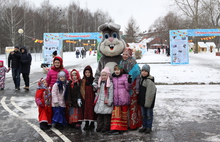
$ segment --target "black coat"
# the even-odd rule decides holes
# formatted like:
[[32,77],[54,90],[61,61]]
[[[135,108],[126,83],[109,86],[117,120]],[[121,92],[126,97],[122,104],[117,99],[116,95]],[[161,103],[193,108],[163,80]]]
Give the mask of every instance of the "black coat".
[[13,50],[14,54],[11,54],[12,52],[9,54],[8,61],[8,67],[15,68],[19,68],[19,65],[21,53],[18,51],[14,51]]
[[25,51],[26,52],[21,53],[20,64],[20,72],[23,73],[30,73],[30,69],[32,58],[31,54],[27,52],[27,51],[26,47],[22,47],[20,50],[20,52],[23,48]]

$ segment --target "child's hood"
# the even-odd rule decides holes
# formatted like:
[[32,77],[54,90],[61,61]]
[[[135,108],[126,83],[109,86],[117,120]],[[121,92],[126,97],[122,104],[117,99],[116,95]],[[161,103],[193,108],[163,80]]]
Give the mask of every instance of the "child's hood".
[[0,60],[0,64],[1,62],[0,67],[2,67],[4,66],[4,61],[2,60]]

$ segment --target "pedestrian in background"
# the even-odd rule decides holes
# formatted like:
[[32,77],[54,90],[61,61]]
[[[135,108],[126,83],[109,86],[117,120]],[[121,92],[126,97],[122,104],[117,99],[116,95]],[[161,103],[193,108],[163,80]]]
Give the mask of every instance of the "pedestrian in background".
[[10,52],[8,59],[8,69],[12,71],[12,75],[15,87],[15,90],[20,90],[20,70],[19,66],[20,64],[20,60],[21,54],[19,50],[19,46],[15,46],[14,49],[14,51]]
[[51,94],[49,89],[48,86],[46,79],[41,78],[38,82],[38,85],[35,96],[35,101],[38,107],[38,118],[40,127],[42,130],[46,130],[51,128],[52,124],[52,116],[51,99]]
[[20,66],[19,64],[20,70],[20,72],[22,75],[25,85],[24,90],[25,88],[28,92],[29,88],[29,84],[30,80],[29,78],[30,70],[31,66],[32,58],[31,54],[28,52],[26,47],[22,47],[20,50],[21,54],[20,61]]
[[78,60],[80,53],[80,52],[77,48],[76,53],[76,57]]
[[73,69],[70,73],[70,80],[68,84],[68,94],[67,98],[69,107],[68,111],[69,115],[68,114],[69,118],[68,124],[69,123],[71,127],[78,129],[81,129],[81,125],[83,118],[82,107],[82,103],[81,99],[82,99],[80,92],[80,82],[81,80],[79,71],[75,69]]
[[63,129],[65,124],[66,124],[66,106],[65,98],[67,87],[66,73],[64,71],[60,71],[57,76],[57,80],[55,84],[53,85],[52,90],[52,106],[53,114],[52,121],[55,125],[54,127],[57,129],[61,130]]
[[149,133],[152,131],[153,115],[153,110],[155,102],[156,97],[156,93],[157,89],[154,83],[154,77],[150,75],[150,66],[146,64],[142,67],[141,74],[141,76],[139,89],[138,100],[138,104],[141,105],[142,114],[143,122],[142,128],[138,131],[142,133],[144,133],[142,132]]
[[101,76],[99,77],[98,84],[97,93],[95,101],[95,105],[94,110],[97,115],[97,127],[96,131],[104,133],[110,130],[111,112],[112,114],[113,107],[112,102],[113,104],[113,84],[111,80],[110,79],[110,71],[108,67],[105,67],[101,72]]
[[3,90],[4,90],[5,86],[5,74],[9,72],[9,71],[4,65],[4,61],[2,60],[0,60],[0,89]]

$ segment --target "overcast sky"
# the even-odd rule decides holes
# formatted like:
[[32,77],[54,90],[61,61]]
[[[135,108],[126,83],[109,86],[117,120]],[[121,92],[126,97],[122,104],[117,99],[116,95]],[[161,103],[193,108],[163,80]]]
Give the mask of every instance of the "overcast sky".
[[[92,13],[98,9],[104,10],[102,11],[107,11],[117,24],[121,25],[121,30],[124,31],[130,17],[132,16],[136,20],[137,24],[140,28],[140,32],[141,32],[148,29],[154,22],[158,17],[163,16],[169,11],[169,5],[171,4],[172,0],[109,0],[111,1],[103,0],[50,0],[50,4],[57,6],[67,6],[73,1],[80,4],[80,7],[83,8],[88,7],[86,8],[90,9]],[[40,4],[45,0],[28,0],[29,2],[33,1],[33,2],[36,6],[40,6]]]

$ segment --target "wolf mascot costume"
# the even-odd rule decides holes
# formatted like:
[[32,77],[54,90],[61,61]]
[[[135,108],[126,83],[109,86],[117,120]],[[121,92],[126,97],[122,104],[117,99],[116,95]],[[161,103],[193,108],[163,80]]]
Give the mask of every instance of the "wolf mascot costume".
[[109,68],[112,74],[114,70],[114,66],[119,63],[122,58],[121,54],[126,46],[125,42],[121,38],[119,32],[119,31],[121,27],[120,25],[113,23],[107,23],[100,25],[98,28],[98,30],[102,32],[102,40],[99,45],[98,48],[99,52],[103,55],[102,56],[99,61],[97,70],[96,70],[94,83],[93,84],[95,88],[97,85],[98,80],[100,76],[101,70],[105,68],[103,67],[109,67]]

